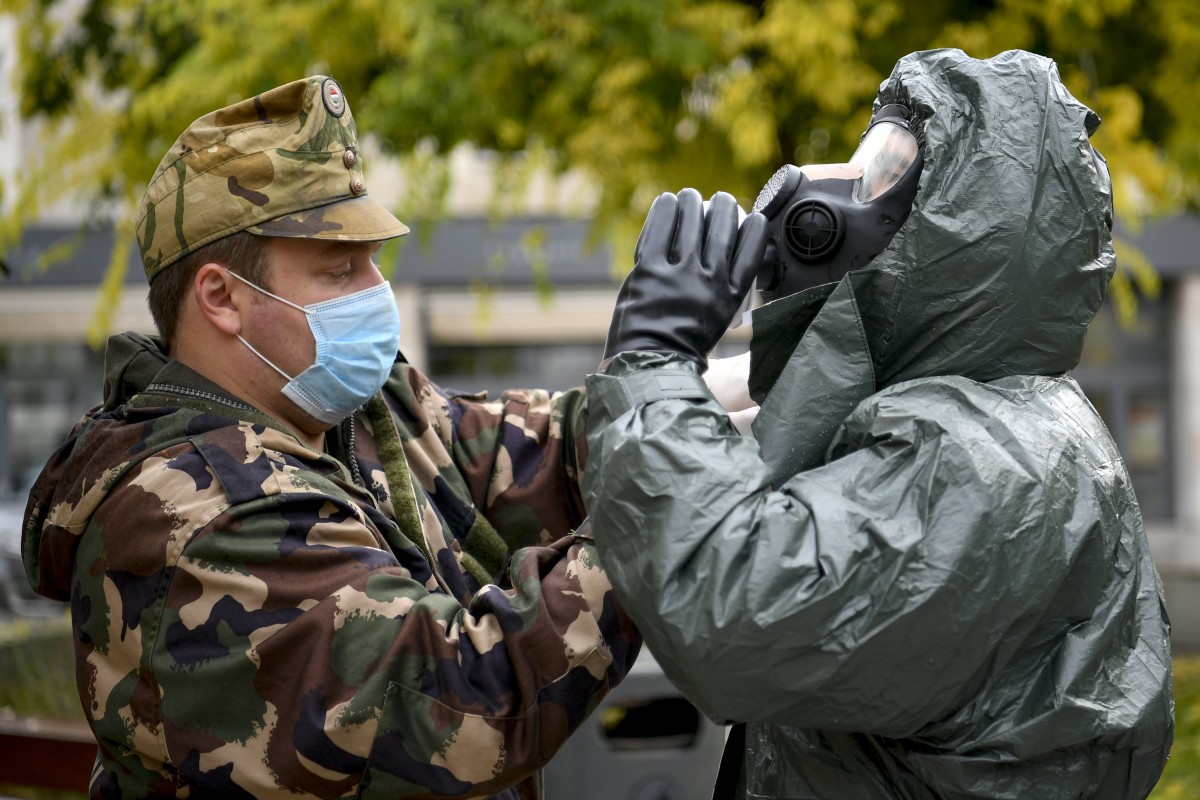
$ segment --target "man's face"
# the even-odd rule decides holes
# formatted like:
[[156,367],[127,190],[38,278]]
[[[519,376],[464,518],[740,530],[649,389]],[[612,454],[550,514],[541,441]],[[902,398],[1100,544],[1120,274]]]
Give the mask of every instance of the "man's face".
[[[385,280],[372,259],[381,243],[359,243],[308,239],[272,238],[268,244],[267,273],[269,290],[301,307],[346,296],[381,284]],[[242,315],[244,337],[290,376],[299,375],[315,361],[315,342],[305,314],[299,310],[260,293],[243,283],[237,288],[250,303],[241,306],[249,311]],[[280,389],[287,381],[271,370],[270,375]]]

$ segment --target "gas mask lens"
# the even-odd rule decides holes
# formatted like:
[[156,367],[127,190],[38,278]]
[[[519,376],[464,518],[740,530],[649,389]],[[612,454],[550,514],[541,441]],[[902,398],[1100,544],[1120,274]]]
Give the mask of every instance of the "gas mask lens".
[[889,119],[879,121],[869,129],[849,162],[862,169],[862,175],[855,192],[855,199],[861,203],[875,199],[895,185],[906,175],[916,159],[919,151],[915,137],[906,127],[902,127]]

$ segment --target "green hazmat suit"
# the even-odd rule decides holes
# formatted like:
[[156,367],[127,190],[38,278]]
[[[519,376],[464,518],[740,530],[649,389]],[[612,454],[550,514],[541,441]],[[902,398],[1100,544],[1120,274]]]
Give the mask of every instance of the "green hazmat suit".
[[877,102],[909,105],[925,162],[912,214],[885,251],[858,272],[755,310],[750,391],[761,407],[750,436],[739,436],[688,360],[672,353],[626,352],[589,378],[589,458],[584,491],[600,551],[616,590],[668,677],[712,720],[746,724],[744,750],[732,797],[757,799],[1142,798],[1160,776],[1174,735],[1168,622],[1130,477],[1108,431],[1068,371],[1075,366],[1115,265],[1110,232],[1112,207],[1107,167],[1088,142],[1100,120],[1066,91],[1051,60],[1015,50],[981,62],[953,49],[903,57],[880,89]]

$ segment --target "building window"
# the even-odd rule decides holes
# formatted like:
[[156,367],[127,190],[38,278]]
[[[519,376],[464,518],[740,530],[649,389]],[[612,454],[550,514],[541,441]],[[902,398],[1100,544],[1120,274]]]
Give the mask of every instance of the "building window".
[[[429,345],[427,352],[428,374],[439,386],[469,393],[486,390],[490,399],[497,399],[505,389],[539,388],[554,392],[582,386],[586,375],[596,372],[603,355],[604,341],[531,345],[527,344]],[[748,342],[721,342],[711,355],[722,358],[739,354],[748,350]]]
[[486,390],[490,399],[498,398],[501,392],[508,389],[535,388],[557,391],[582,386],[586,375],[596,371],[603,351],[603,343],[591,344],[515,345],[432,345],[427,350],[428,371],[431,378],[444,388],[471,393]]
[[102,357],[81,344],[49,343],[0,345],[0,499],[20,502],[52,452],[58,447],[84,412],[101,401],[103,374]]
[[1144,517],[1151,519],[1168,519],[1174,514],[1170,389],[1171,339],[1169,308],[1171,285],[1166,283],[1159,298],[1139,298],[1136,320],[1129,326],[1118,325],[1111,306],[1106,302],[1090,327],[1080,365],[1073,373],[1109,428],[1126,462]]

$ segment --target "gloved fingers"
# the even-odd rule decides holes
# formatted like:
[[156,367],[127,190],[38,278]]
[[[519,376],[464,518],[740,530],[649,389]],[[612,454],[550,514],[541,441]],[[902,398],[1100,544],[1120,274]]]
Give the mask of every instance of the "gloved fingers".
[[665,192],[657,197],[650,207],[635,247],[634,259],[636,265],[645,263],[647,255],[652,254],[666,256],[674,239],[678,206],[678,198],[673,193]]
[[705,216],[705,240],[702,259],[705,273],[714,278],[725,278],[724,273],[728,268],[737,241],[739,209],[736,200],[727,192],[716,192],[709,201]]
[[753,282],[764,255],[767,242],[767,220],[763,214],[755,212],[746,216],[737,232],[737,240],[729,272],[729,286],[738,298],[744,297]]
[[704,220],[703,201],[699,192],[691,188],[685,188],[678,193],[678,208],[675,233],[669,257],[670,264],[680,264],[688,260],[699,260],[704,242]]

